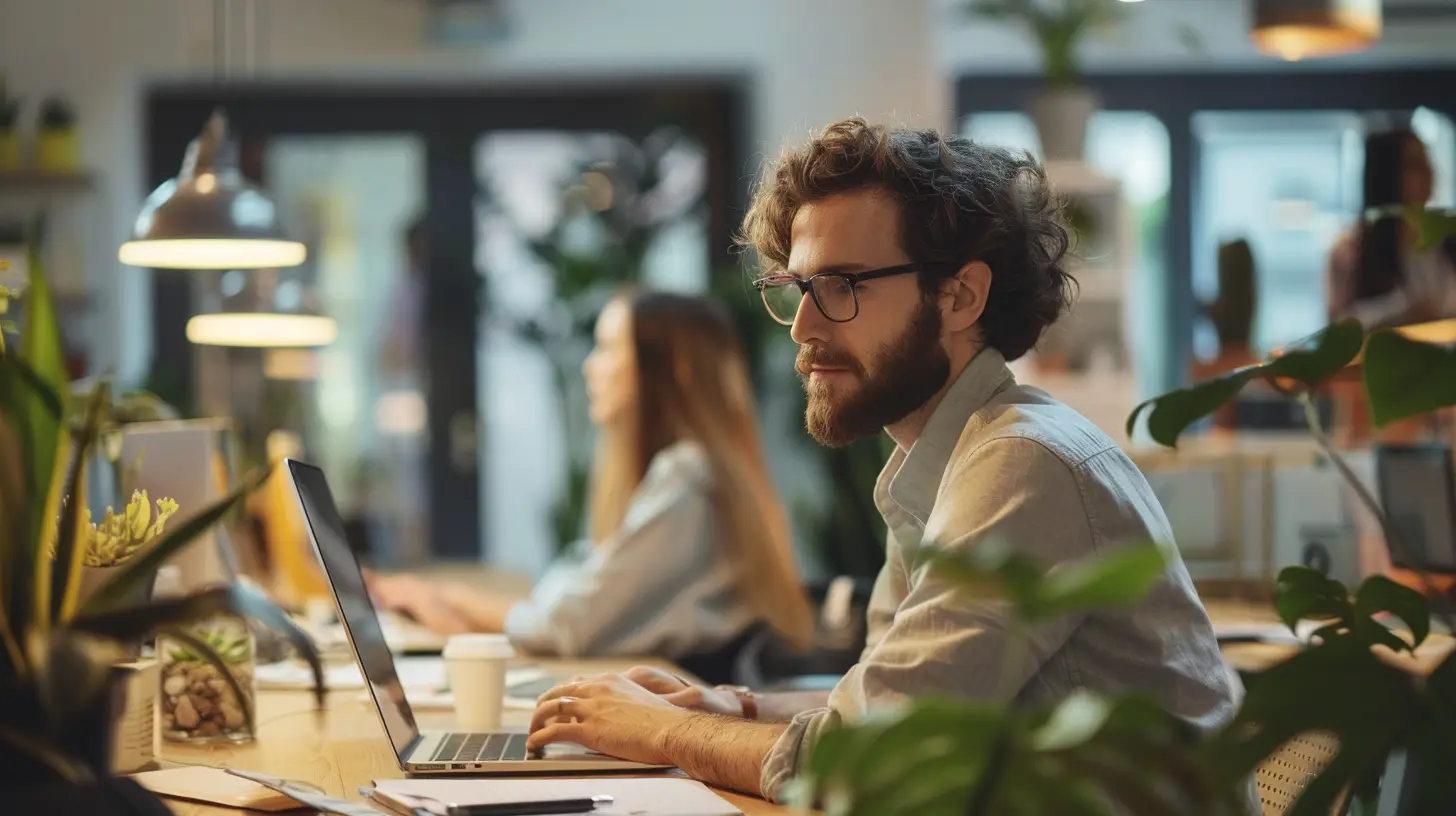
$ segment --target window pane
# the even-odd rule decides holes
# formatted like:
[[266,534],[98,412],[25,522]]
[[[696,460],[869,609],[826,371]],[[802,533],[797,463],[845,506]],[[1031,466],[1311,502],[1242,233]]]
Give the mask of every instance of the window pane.
[[[1195,206],[1193,280],[1195,296],[1206,304],[1218,295],[1218,245],[1236,239],[1248,240],[1253,252],[1257,303],[1252,341],[1255,353],[1280,347],[1317,331],[1326,324],[1325,271],[1329,249],[1356,216],[1359,207],[1360,145],[1363,131],[1360,116],[1349,112],[1204,112],[1194,116],[1194,131],[1201,150]],[[1199,359],[1212,360],[1220,352],[1211,322],[1202,317],[1195,323],[1194,352]]]
[[[1112,202],[1098,205],[1107,215],[1095,241],[1084,241],[1071,265],[1085,287],[1076,319],[1110,321],[1115,328],[1099,328],[1098,335],[1115,334],[1116,350],[1110,375],[1114,400],[1093,399],[1089,390],[1086,403],[1075,407],[1097,415],[1099,425],[1115,424],[1116,438],[1123,436],[1117,414],[1131,408],[1140,397],[1159,392],[1164,384],[1157,381],[1169,345],[1162,336],[1168,272],[1164,249],[1164,227],[1169,180],[1169,148],[1167,130],[1157,118],[1141,111],[1098,111],[1089,123],[1087,168],[1055,164],[1047,168],[1052,185],[1064,194],[1091,202],[1105,198],[1096,191],[1109,187]],[[1021,112],[976,113],[966,118],[963,130],[971,138],[1041,154],[1040,142],[1033,123]],[[1084,376],[1067,383],[1061,397],[1076,404],[1079,392],[1092,383]],[[1095,391],[1101,396],[1109,392],[1109,380],[1099,379]]]
[[[265,162],[270,189],[289,228],[309,245],[306,269],[317,293],[290,296],[280,283],[277,300],[281,309],[296,306],[300,297],[314,298],[318,311],[335,319],[339,332],[335,343],[317,351],[263,351],[263,411],[296,418],[304,432],[304,454],[334,476],[331,485],[344,516],[363,522],[373,556],[389,564],[423,559],[428,553],[427,435],[423,416],[424,393],[421,326],[418,318],[423,292],[419,266],[411,256],[406,234],[423,210],[424,148],[418,136],[403,135],[293,136],[269,139]],[[255,277],[257,273],[226,273],[220,284],[226,289],[230,276]]]

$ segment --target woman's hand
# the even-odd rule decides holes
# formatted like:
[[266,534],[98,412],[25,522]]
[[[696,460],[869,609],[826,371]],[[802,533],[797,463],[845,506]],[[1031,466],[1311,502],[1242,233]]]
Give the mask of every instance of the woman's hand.
[[365,570],[363,574],[370,595],[377,607],[402,614],[437,633],[445,635],[465,633],[473,630],[465,617],[443,597],[439,587],[432,583],[413,575],[406,574],[386,575]]

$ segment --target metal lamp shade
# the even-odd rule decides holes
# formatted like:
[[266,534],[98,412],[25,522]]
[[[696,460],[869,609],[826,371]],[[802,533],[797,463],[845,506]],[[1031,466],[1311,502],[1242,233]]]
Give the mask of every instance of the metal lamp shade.
[[122,245],[118,256],[122,263],[138,267],[210,270],[296,267],[307,258],[304,244],[289,239],[280,226],[275,203],[242,176],[237,159],[237,145],[227,136],[225,116],[215,111],[201,134],[190,144],[179,175],[158,187],[146,201],[136,221],[133,240]]
[[1380,40],[1382,29],[1381,0],[1254,0],[1251,39],[1261,51],[1291,61],[1307,58],[1340,55],[1365,50]]

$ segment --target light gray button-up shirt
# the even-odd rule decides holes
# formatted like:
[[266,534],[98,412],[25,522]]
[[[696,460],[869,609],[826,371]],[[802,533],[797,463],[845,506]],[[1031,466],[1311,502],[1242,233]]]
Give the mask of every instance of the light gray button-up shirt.
[[[908,453],[897,448],[877,481],[875,500],[889,528],[887,560],[877,579],[868,610],[868,640],[860,660],[835,687],[826,707],[797,715],[768,756],[760,778],[763,795],[779,798],[785,782],[803,767],[819,733],[842,721],[857,721],[870,709],[928,696],[997,700],[1008,672],[1013,685],[1006,694],[1025,704],[1051,704],[1079,688],[1111,694],[1137,690],[1155,695],[1173,714],[1208,730],[1226,723],[1235,712],[1236,691],[1224,666],[1208,616],[1174,547],[1169,523],[1145,477],[1111,439],[1085,418],[1038,390],[1017,384],[999,352],[987,348],[957,377]],[[1145,600],[1131,609],[1073,615],[1031,628],[1029,650],[1008,649],[1010,621],[1005,603],[970,599],[951,582],[928,569],[922,546],[965,552],[990,538],[1002,541],[1053,569],[1127,543],[1166,542],[1170,563]],[[1009,668],[1003,664],[1021,654],[1019,665]]]
[[557,561],[534,587],[529,600],[512,605],[503,628],[514,644],[532,654],[564,657],[651,656],[673,659],[716,649],[744,632],[757,619],[738,592],[733,573],[721,548],[711,498],[713,475],[709,456],[697,444],[681,442],[664,449],[653,458],[630,503],[621,527],[608,539],[595,545],[585,541]]

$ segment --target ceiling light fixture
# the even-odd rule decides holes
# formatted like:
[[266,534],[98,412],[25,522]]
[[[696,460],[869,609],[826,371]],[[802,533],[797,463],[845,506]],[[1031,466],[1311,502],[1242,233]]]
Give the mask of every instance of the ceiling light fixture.
[[[134,225],[134,239],[121,245],[117,256],[122,263],[136,267],[199,270],[280,268],[301,265],[308,255],[304,244],[289,239],[280,224],[275,203],[241,174],[237,144],[228,131],[227,115],[220,109],[214,111],[199,135],[189,144],[178,176],[161,184],[145,201]],[[220,81],[228,75],[230,0],[214,0],[214,79]],[[256,47],[253,41],[256,25],[250,0],[245,32],[248,42],[245,55],[251,64]]]
[[1251,39],[1262,52],[1290,61],[1348,54],[1368,49],[1380,40],[1382,29],[1382,0],[1254,0]]
[[136,238],[123,244],[118,254],[121,262],[132,266],[170,269],[215,270],[293,267],[303,263],[307,255],[304,244],[289,239],[281,227],[274,202],[243,177],[238,164],[237,145],[228,135],[226,115],[220,109],[213,113],[200,135],[191,142],[178,176],[162,184],[147,199],[134,225]]

